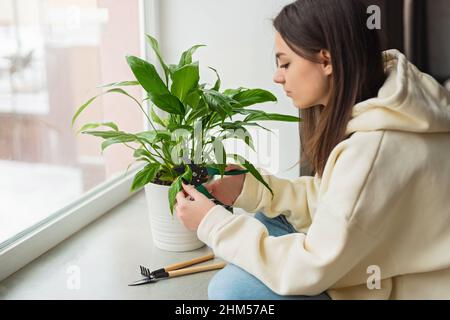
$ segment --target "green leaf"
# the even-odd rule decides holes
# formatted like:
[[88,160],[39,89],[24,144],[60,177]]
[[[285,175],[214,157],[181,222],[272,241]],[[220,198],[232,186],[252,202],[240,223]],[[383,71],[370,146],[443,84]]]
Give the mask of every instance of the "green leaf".
[[136,158],[145,157],[145,159],[150,160],[152,160],[152,156],[146,149],[140,148],[141,149],[136,149],[133,154],[133,157]]
[[280,114],[268,113],[263,112],[261,113],[254,113],[249,115],[243,120],[244,122],[257,121],[267,121],[271,120],[272,121],[293,122],[300,122],[301,120],[299,117],[287,115]]
[[208,109],[206,104],[202,98],[196,108],[192,110],[192,111],[188,116],[185,123],[190,124],[196,120],[206,115],[208,115]]
[[127,62],[136,78],[145,90],[152,95],[163,95],[168,93],[168,90],[166,86],[159,76],[154,65],[153,65],[146,61],[134,56],[126,56]]
[[142,157],[137,158],[135,160],[136,162],[143,161],[147,162],[152,161],[153,161],[153,159],[151,160],[147,159],[149,158]]
[[227,156],[226,151],[223,144],[223,140],[219,138],[217,139],[214,137],[212,137],[213,146],[213,150],[216,161],[220,164],[226,164],[226,160]]
[[215,84],[213,88],[212,89],[212,90],[219,91],[221,84],[221,80],[219,75],[216,69],[215,69],[211,67],[207,67],[212,70],[216,73],[217,79]]
[[192,171],[189,165],[185,165],[185,172],[180,176],[189,182],[190,184],[192,180]]
[[161,174],[158,178],[159,180],[167,182],[171,182],[173,181],[173,177],[167,173],[163,174]]
[[193,126],[186,125],[170,124],[167,129],[172,132],[173,132],[179,129],[184,129],[191,132],[194,130]]
[[101,144],[102,152],[108,147],[113,144],[122,143],[133,142],[137,141],[138,143],[139,139],[136,135],[127,133],[120,131],[83,131],[82,134],[87,134],[105,139],[106,140]]
[[122,131],[84,131],[81,133],[86,134],[87,134],[99,137],[106,139],[109,138],[118,138],[122,136],[134,136],[131,134],[129,134]]
[[301,118],[294,116],[280,114],[272,113],[267,113],[261,110],[256,110],[240,108],[235,108],[233,111],[240,114],[247,115],[247,117],[243,120],[244,122],[257,121],[263,121],[270,120],[274,121],[295,122],[301,122],[302,120]]
[[218,114],[214,114],[212,117],[211,123],[211,127],[213,127],[217,125],[219,123],[223,123],[224,121],[224,119]]
[[192,172],[191,168],[187,165],[186,164],[184,173],[180,176],[178,176],[172,184],[169,189],[169,202],[170,212],[173,216],[173,208],[175,204],[176,197],[178,192],[180,192],[183,188],[181,185],[181,178],[183,178],[187,180],[187,181],[191,181],[192,179]]
[[90,129],[94,129],[98,127],[103,126],[109,127],[116,131],[119,131],[118,126],[113,122],[108,122],[104,123],[89,123],[82,126],[77,132],[77,134],[83,131],[89,130]]
[[198,48],[202,47],[206,47],[206,45],[195,45],[186,51],[182,53],[178,66],[178,68],[181,68],[186,65],[192,63],[192,56]]
[[159,108],[169,113],[184,115],[184,107],[180,100],[171,94],[168,89],[159,76],[154,66],[146,61],[134,56],[127,56],[127,61],[132,71],[136,78],[149,95],[150,100]]
[[118,93],[126,96],[130,98],[136,102],[136,103],[140,105],[139,101],[127,92],[124,90],[120,88],[114,88],[109,90],[105,93]]
[[135,175],[131,188],[131,192],[132,191],[136,190],[153,181],[155,177],[161,166],[159,163],[150,163],[147,165]]
[[173,210],[176,198],[177,193],[181,191],[182,187],[181,182],[181,176],[178,176],[171,185],[169,189],[168,196],[169,202],[170,212],[173,216]]
[[[164,155],[167,159],[171,159],[171,148],[172,150],[171,146],[174,144],[164,143],[161,148],[158,148],[162,150]],[[154,147],[156,147],[155,145]]]
[[108,147],[111,145],[121,143],[132,142],[137,140],[134,136],[130,135],[131,136],[125,136],[113,138],[109,138],[104,141],[101,146],[102,152]]
[[72,119],[71,125],[73,126],[76,120],[83,111],[98,97],[109,93],[118,93],[123,94],[131,98],[139,104],[139,102],[132,96],[122,89],[118,88],[113,88],[99,94],[91,98],[81,106],[78,108],[74,115]]
[[74,124],[79,115],[98,97],[98,95],[91,98],[81,106],[78,108],[74,116],[73,116],[71,124],[72,126],[72,128]]
[[170,64],[169,63],[168,68],[170,72],[170,74],[172,74],[178,69],[178,65],[176,64]]
[[[224,130],[228,133],[224,136],[223,135],[223,140],[232,139],[239,139],[245,142],[252,150],[256,151],[255,149],[253,140],[250,133],[249,132],[245,127],[241,126],[236,126],[236,128],[232,130],[228,129],[229,130]],[[239,130],[243,130],[243,135],[241,135]]]
[[147,131],[136,133],[135,136],[141,140],[152,145],[153,144],[157,142],[162,141],[171,140],[171,133],[167,131],[161,130],[156,130],[158,131],[150,130],[152,131]]
[[215,111],[220,115],[222,119],[225,119],[227,116],[231,117],[233,115],[231,103],[231,99],[227,96],[216,91],[212,90],[203,90],[203,96],[205,100],[205,101],[210,108]]
[[155,38],[148,34],[146,36],[149,43],[156,55],[158,60],[164,71],[165,75],[166,84],[168,84],[168,79],[170,73],[171,75],[171,71],[165,63],[162,57],[162,54],[161,54],[158,42]]
[[259,127],[269,132],[274,133],[273,131],[260,125],[257,123],[246,122],[240,121],[236,121],[234,122],[224,122],[219,125],[221,128],[226,129],[236,129],[240,127],[241,126],[246,126]]
[[198,107],[200,99],[201,99],[201,95],[199,92],[199,90],[192,90],[187,96],[185,100],[185,103],[195,109]]
[[230,154],[231,157],[236,161],[246,168],[252,175],[268,189],[271,193],[273,199],[274,194],[273,191],[254,166],[247,160],[241,156],[237,154]]
[[259,89],[247,89],[249,90],[242,91],[234,95],[233,94],[233,99],[239,102],[240,107],[244,107],[252,105],[259,103],[270,102],[268,101],[276,102],[277,98],[271,93],[265,90]]
[[244,91],[249,89],[242,87],[240,87],[236,89],[227,89],[222,93],[232,98],[238,94],[243,91]]
[[225,170],[228,164],[224,163],[225,164],[209,164],[208,167],[212,167],[218,169],[221,176],[220,178],[222,179],[224,176]]
[[136,86],[141,84],[137,81],[123,81],[121,82],[116,82],[103,85],[98,86],[98,88],[111,87],[131,86]]
[[167,120],[163,120],[158,116],[154,110],[153,106],[151,106],[150,109],[150,114],[151,120],[165,128],[167,128],[168,124],[168,122]]
[[168,112],[169,114],[182,115],[184,116],[185,112],[185,109],[183,105],[180,100],[176,97],[169,93],[164,95],[151,97],[152,102],[158,107],[164,111]]
[[196,63],[189,64],[182,67],[175,71],[172,77],[172,83],[171,90],[172,94],[179,98],[180,101],[184,103],[189,92],[198,85],[199,77],[199,66],[198,62],[194,62]]

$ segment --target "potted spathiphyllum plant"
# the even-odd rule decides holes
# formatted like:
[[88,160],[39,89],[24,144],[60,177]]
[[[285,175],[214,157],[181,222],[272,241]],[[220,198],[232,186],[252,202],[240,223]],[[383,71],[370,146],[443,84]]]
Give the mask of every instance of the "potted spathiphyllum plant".
[[[239,154],[227,154],[223,144],[225,139],[240,139],[254,150],[253,140],[246,127],[256,127],[266,129],[257,122],[267,120],[293,122],[301,121],[298,117],[269,113],[260,110],[248,109],[249,106],[260,103],[278,101],[273,94],[265,90],[244,88],[221,90],[221,80],[216,70],[209,67],[218,76],[214,86],[208,87],[206,83],[199,83],[199,61],[192,62],[192,57],[195,51],[205,45],[197,45],[182,53],[178,64],[166,64],[161,54],[158,42],[154,37],[147,35],[147,39],[164,71],[162,79],[153,64],[134,56],[127,56],[126,60],[137,80],[118,82],[102,86],[105,91],[87,101],[75,113],[72,120],[72,127],[79,116],[100,94],[118,93],[127,96],[134,101],[148,121],[150,130],[136,133],[129,133],[120,130],[118,125],[112,122],[84,124],[77,132],[103,138],[102,151],[114,144],[122,144],[134,149],[134,160],[147,164],[134,176],[131,191],[144,187],[149,210],[153,241],[158,248],[171,251],[187,251],[196,249],[204,245],[198,239],[195,232],[186,229],[173,213],[176,195],[182,188],[182,179],[196,186],[199,191],[212,198],[202,184],[210,180],[213,175],[225,175],[250,173],[274,194],[262,177],[252,164]],[[126,86],[140,86],[147,93],[142,102],[125,91]],[[224,171],[230,158],[242,166],[242,170]],[[243,120],[233,121],[233,115],[244,115]]]

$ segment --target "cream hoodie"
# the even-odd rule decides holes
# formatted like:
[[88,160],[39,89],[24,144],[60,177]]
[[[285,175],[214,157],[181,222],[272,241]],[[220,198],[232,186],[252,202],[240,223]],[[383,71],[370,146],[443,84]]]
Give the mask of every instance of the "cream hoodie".
[[316,295],[325,291],[334,299],[450,299],[450,94],[431,77],[421,72],[396,50],[385,51],[387,79],[376,97],[354,105],[352,118],[348,124],[347,133],[352,135],[334,148],[328,159],[322,178],[304,176],[291,181],[270,175],[263,176],[275,193],[273,200],[269,191],[251,175],[247,173],[242,191],[234,205],[251,213],[261,211],[272,218],[284,213],[288,220],[299,232],[279,237],[268,236],[267,229],[258,221],[249,215],[234,215],[220,206],[213,207],[201,222],[197,232],[199,238],[212,248],[216,255],[242,268],[255,276],[276,293],[283,295]]

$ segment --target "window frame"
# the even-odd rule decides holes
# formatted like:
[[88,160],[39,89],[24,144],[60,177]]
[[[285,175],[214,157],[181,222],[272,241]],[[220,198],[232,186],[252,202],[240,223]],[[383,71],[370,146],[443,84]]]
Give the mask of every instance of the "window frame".
[[143,164],[133,165],[126,175],[120,174],[102,183],[90,190],[70,204],[62,208],[38,223],[24,230],[15,236],[2,243],[0,249],[0,281],[4,279],[72,235],[77,232],[141,190],[130,192],[131,185],[136,172],[143,168]]
[[[142,188],[130,193],[133,177],[145,165],[137,162],[125,173],[120,173],[93,188],[68,205],[55,212],[41,221],[0,244],[0,281],[6,278],[94,221],[141,190]],[[150,53],[146,46],[145,33],[150,33],[158,37],[159,15],[159,0],[139,0],[140,22],[139,20],[141,55],[143,57],[150,57]],[[148,130],[149,125],[143,115],[144,130]]]

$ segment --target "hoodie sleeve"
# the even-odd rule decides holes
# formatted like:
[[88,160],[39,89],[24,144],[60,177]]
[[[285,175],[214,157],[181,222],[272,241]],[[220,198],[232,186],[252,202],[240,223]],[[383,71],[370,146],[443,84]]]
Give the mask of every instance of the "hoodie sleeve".
[[202,221],[197,231],[199,238],[214,250],[216,255],[242,268],[259,279],[272,290],[281,295],[316,295],[325,291],[342,278],[364,258],[377,244],[377,239],[366,232],[352,218],[355,208],[377,156],[382,138],[382,132],[362,135],[368,139],[353,139],[343,142],[335,148],[329,158],[323,177],[327,180],[326,185],[320,185],[324,193],[320,200],[312,223],[307,233],[294,233],[279,237],[269,236],[266,227],[253,217],[245,215],[233,215],[220,206],[213,207]]
[[283,214],[290,217],[291,221],[295,221],[295,225],[303,229],[308,228],[311,222],[311,213],[314,211],[317,198],[319,180],[317,177],[305,176],[292,180],[284,179],[268,174],[262,169],[258,169],[263,178],[273,190],[274,194],[273,198],[269,190],[252,175],[248,172],[245,178],[242,192],[236,200],[234,206],[243,209],[248,212],[252,213],[260,211],[270,218]]

